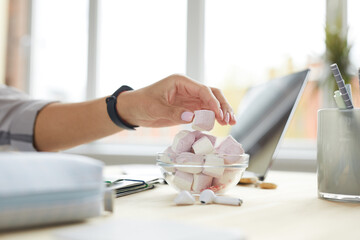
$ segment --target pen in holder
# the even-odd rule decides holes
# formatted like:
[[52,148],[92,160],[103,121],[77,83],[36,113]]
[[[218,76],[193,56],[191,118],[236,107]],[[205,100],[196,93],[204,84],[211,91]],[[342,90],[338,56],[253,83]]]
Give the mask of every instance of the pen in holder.
[[355,108],[350,110],[328,109],[322,109],[318,111],[317,155],[318,192],[319,197],[331,200],[344,201],[353,201],[360,202],[360,109]]

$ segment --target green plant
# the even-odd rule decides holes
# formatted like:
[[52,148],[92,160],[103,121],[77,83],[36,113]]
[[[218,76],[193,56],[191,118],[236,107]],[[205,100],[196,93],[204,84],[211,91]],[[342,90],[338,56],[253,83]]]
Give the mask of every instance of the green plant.
[[[325,28],[325,32],[326,40],[325,38],[326,50],[325,57],[327,65],[330,66],[330,64],[336,63],[338,66],[341,72],[346,84],[350,82],[351,74],[349,73],[351,64],[349,57],[350,52],[352,47],[351,44],[349,44],[347,36],[348,34],[348,28],[344,29],[341,28],[341,22],[337,20],[337,24],[331,26],[327,25]],[[333,77],[329,76],[327,81],[329,85],[330,89],[337,90],[337,86],[335,81]]]

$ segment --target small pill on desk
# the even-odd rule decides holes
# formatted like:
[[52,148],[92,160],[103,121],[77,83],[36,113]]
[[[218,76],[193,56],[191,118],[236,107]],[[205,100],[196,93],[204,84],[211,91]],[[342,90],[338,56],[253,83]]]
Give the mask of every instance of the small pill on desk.
[[261,184],[260,182],[258,186],[262,189],[276,189],[277,187],[277,185],[273,183],[263,182]]

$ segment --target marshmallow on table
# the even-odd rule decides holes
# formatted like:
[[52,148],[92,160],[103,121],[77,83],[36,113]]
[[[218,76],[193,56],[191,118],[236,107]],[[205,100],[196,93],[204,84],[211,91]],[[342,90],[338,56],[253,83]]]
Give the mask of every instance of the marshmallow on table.
[[194,175],[193,174],[180,171],[176,171],[175,176],[174,174],[173,184],[179,189],[184,190],[191,191],[191,189],[193,182]]
[[[228,136],[225,140],[221,142],[221,143],[215,150],[217,153],[225,155],[224,156],[225,160],[225,164],[231,164],[242,161],[241,160],[241,156],[231,156],[232,155],[239,155],[244,153],[244,151],[241,144],[236,141],[232,136]],[[226,155],[230,155],[230,156],[226,156]]]
[[201,131],[195,130],[197,131],[193,131],[193,133],[195,136],[195,141],[196,141],[203,137],[207,137],[211,142],[213,145],[214,147],[216,142],[216,137],[212,135],[202,133]]
[[190,152],[191,150],[191,148],[195,140],[195,137],[193,133],[189,131],[185,130],[183,130],[176,134],[171,148],[176,153],[186,152]]
[[209,131],[213,129],[215,121],[215,114],[213,111],[207,110],[196,110],[198,111],[194,111],[194,117],[192,127],[195,130],[205,131]]
[[208,138],[204,136],[198,140],[192,145],[192,149],[193,149],[195,154],[208,154],[213,152],[214,151],[214,147],[212,143]]
[[213,177],[203,174],[194,174],[194,178],[193,182],[192,189],[194,193],[199,193],[202,191],[211,187],[213,179]]
[[[199,166],[203,165],[204,161],[204,157],[202,155],[198,155],[188,152],[183,152],[178,155],[175,161],[177,164],[192,165],[199,165]],[[191,173],[199,173],[202,171],[202,167],[177,167],[178,172],[179,171]]]
[[207,154],[205,158],[204,168],[202,172],[202,173],[212,177],[221,178],[224,172],[224,167],[211,167],[214,166],[220,166],[224,165],[224,159],[221,157],[214,154]]
[[[165,162],[163,163],[173,164],[176,158],[177,154],[173,151],[171,147],[168,147],[161,156],[160,159],[160,161]],[[165,167],[163,168],[170,172],[174,172],[175,170],[175,168],[173,167]]]

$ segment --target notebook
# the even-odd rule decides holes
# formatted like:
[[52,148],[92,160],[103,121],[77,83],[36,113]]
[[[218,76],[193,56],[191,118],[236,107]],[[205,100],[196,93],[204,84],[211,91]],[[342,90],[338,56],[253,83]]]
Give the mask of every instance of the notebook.
[[308,69],[303,71],[297,72],[286,76],[271,80],[265,83],[249,89],[242,100],[237,115],[237,124],[233,126],[230,133],[236,140],[242,144],[245,151],[250,155],[249,166],[243,177],[248,177],[257,176],[260,180],[264,180],[267,172],[276,156],[282,139],[292,118],[307,82],[308,77],[310,70]]

